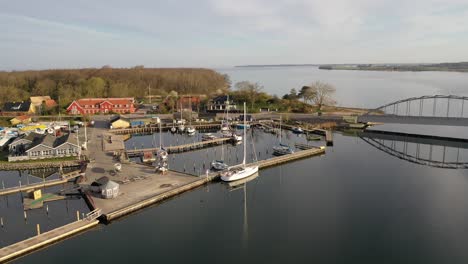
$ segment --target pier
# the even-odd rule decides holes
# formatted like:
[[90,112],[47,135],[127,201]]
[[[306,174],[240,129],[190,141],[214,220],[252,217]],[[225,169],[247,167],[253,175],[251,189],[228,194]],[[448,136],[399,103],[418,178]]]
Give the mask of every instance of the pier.
[[[102,209],[103,218],[108,222],[153,204],[167,199],[210,182],[219,178],[219,172],[212,172],[206,175],[196,176],[188,174],[170,171],[165,174],[155,174],[153,167],[136,164],[132,164],[135,168],[139,168],[138,179],[120,185],[120,190],[122,194],[113,199],[104,199],[90,195],[92,202],[96,208]],[[316,147],[296,152],[295,153],[259,161],[248,164],[247,166],[258,165],[260,169],[278,165],[289,162],[325,153],[325,147]]]
[[[320,135],[325,137],[325,139],[327,146],[332,146],[333,144],[333,134],[331,130],[328,130],[317,128],[310,129],[302,128],[305,134],[310,134],[308,133]],[[259,123],[263,126],[271,128],[279,128],[279,124],[273,121],[268,122],[265,122]],[[299,126],[295,126],[284,124],[280,126],[285,129],[292,130],[296,127],[301,127]],[[266,123],[270,123],[271,127],[267,125],[266,124]]]
[[6,188],[0,190],[0,196],[26,191],[58,185],[63,184],[71,180],[84,175],[84,174],[78,170],[65,174],[63,174],[60,179],[52,180],[45,181],[31,184],[17,186],[17,187]]
[[[151,125],[153,126],[145,126],[132,128],[116,129],[109,130],[109,132],[118,135],[144,134],[147,134],[159,132],[159,126],[155,125]],[[207,130],[220,129],[221,125],[220,121],[215,123],[199,124],[193,124],[192,126],[197,130]],[[173,126],[172,124],[164,124],[160,127],[162,131],[166,131],[170,130]],[[174,126],[177,127],[177,124]]]
[[[231,138],[216,138],[216,139],[204,141],[190,143],[181,145],[164,147],[164,148],[169,154],[174,153],[180,153],[188,151],[200,149],[213,146],[221,145],[221,144],[226,142],[231,141]],[[126,150],[126,154],[130,157],[141,156],[146,152],[151,152],[155,153],[157,151],[161,149],[159,148],[147,148],[143,149],[140,149]]]
[[0,263],[8,261],[28,253],[59,241],[65,238],[79,233],[83,231],[91,228],[96,226],[99,222],[97,219],[100,213],[98,210],[88,214],[85,218],[57,228],[47,232],[40,234],[40,228],[38,225],[38,235],[33,237],[5,247],[0,249]]

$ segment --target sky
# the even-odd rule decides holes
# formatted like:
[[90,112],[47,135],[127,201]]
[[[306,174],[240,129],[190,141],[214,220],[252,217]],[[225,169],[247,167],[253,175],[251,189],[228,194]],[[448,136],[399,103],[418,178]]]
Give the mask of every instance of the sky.
[[199,0],[195,1],[161,0],[82,0],[78,1],[56,0],[0,0],[0,70],[96,67],[107,65],[114,67],[129,67],[140,65],[147,67],[221,67],[251,64],[396,63],[443,62],[468,61],[468,0]]

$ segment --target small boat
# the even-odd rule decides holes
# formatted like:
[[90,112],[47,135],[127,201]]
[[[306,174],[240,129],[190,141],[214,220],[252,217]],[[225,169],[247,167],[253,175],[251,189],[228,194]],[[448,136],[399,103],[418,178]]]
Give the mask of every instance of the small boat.
[[278,156],[281,155],[291,154],[294,153],[294,152],[290,146],[283,144],[279,144],[278,146],[274,146],[273,149],[273,154]]
[[273,147],[273,155],[277,155],[278,156],[283,155],[290,154],[294,153],[293,149],[289,146],[285,144],[282,144],[281,139],[282,141],[282,133],[281,126],[282,122],[282,118],[280,115],[280,119],[279,134],[280,132],[279,139],[279,145]]
[[294,127],[292,130],[293,133],[300,134],[304,133],[304,130],[302,128],[298,127]]
[[181,133],[184,132],[185,128],[186,127],[182,124],[181,123],[178,127],[178,131]]
[[230,131],[230,127],[229,123],[223,123],[221,127],[221,131],[222,133],[224,132],[228,132]]
[[194,135],[196,130],[195,129],[193,126],[190,126],[186,128],[185,131],[186,133],[190,135]]
[[242,136],[238,135],[234,133],[232,133],[231,137],[232,141],[237,142],[243,141],[242,140]]
[[250,124],[238,124],[237,123],[236,128],[241,129],[245,129],[243,128],[249,129],[250,128]]
[[216,136],[210,133],[207,133],[202,136],[202,141],[206,141],[213,140],[217,138]]
[[[240,166],[230,167],[220,173],[221,177],[222,180],[225,181],[229,182],[238,180],[246,178],[255,174],[258,173],[259,166],[257,165],[250,166],[246,166],[246,145],[247,143],[245,139],[243,145],[243,161],[241,165]],[[246,118],[245,101],[244,104],[244,126],[246,123]],[[244,129],[244,138],[246,139],[246,129]]]
[[228,168],[228,166],[224,161],[220,160],[215,160],[211,162],[211,168],[216,171],[220,171],[224,170]]
[[174,127],[175,126],[171,127],[170,131],[172,132],[170,133],[174,133],[178,130]]
[[47,133],[50,134],[54,134],[55,130],[53,128],[49,127],[48,129],[47,127]]

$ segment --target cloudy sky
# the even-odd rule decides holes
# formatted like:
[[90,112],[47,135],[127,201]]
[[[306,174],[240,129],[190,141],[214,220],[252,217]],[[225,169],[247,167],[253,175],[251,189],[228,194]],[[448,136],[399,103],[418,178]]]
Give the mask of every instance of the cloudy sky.
[[468,61],[468,0],[208,0],[187,1],[169,0],[85,0],[75,1],[53,0],[0,0],[0,70],[53,68],[98,67],[105,65],[120,67],[143,65],[150,67],[218,67],[248,64],[315,63],[351,63]]

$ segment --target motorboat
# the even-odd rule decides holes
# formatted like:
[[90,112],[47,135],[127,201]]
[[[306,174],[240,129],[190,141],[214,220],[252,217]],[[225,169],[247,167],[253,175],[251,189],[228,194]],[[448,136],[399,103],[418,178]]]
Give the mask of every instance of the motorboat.
[[213,140],[217,138],[216,136],[210,133],[207,133],[202,136],[202,141],[206,141]]
[[216,171],[221,171],[227,169],[228,169],[229,166],[223,161],[221,160],[215,160],[211,162],[211,168]]
[[232,133],[231,138],[233,142],[238,142],[242,141],[243,137],[239,135],[235,134],[237,133]]
[[283,155],[290,154],[294,153],[293,149],[289,146],[284,144],[279,144],[278,146],[274,146],[273,149],[273,154],[276,155]]
[[179,129],[177,130],[181,133],[183,133],[185,129],[185,126],[182,124],[180,124],[177,129]]
[[195,129],[193,126],[190,126],[186,128],[185,131],[186,133],[190,135],[194,135],[196,130]]
[[294,127],[292,130],[293,133],[300,134],[304,133],[304,130],[302,128],[298,127]]

